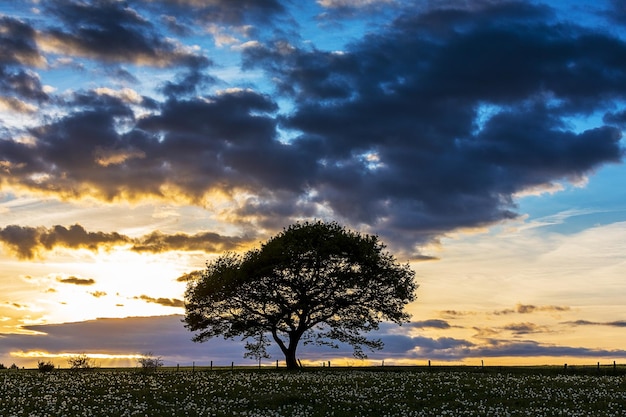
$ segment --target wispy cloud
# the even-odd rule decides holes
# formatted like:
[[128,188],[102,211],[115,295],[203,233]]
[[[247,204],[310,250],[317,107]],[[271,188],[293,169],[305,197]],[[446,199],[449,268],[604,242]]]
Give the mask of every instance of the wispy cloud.
[[503,326],[503,329],[512,332],[516,335],[523,335],[533,333],[544,333],[549,331],[547,327],[538,325],[534,323],[528,322],[521,323],[513,323]]
[[60,278],[62,277],[57,278],[57,281],[64,284],[71,284],[81,286],[90,286],[95,284],[96,282],[94,279],[90,278],[81,278],[73,276],[71,276],[67,278]]
[[145,295],[140,295],[133,298],[136,299],[146,301],[145,302],[158,304],[169,307],[184,307],[184,302],[178,299],[162,298],[155,298]]
[[412,321],[407,325],[414,328],[428,328],[447,329],[451,327],[447,321],[438,319],[430,319],[432,320],[418,321]]
[[89,294],[96,298],[106,297],[107,293],[103,291],[92,291],[94,292],[89,292]]
[[195,280],[201,277],[204,271],[200,270],[196,270],[182,275],[175,280],[178,282],[187,282]]
[[570,306],[548,305],[538,305],[517,303],[513,308],[507,308],[499,310],[485,312],[483,311],[469,311],[449,310],[445,310],[438,312],[442,317],[451,319],[482,314],[500,316],[519,314],[521,315],[525,314],[546,313],[563,313],[571,310]]
[[514,309],[507,309],[495,311],[492,313],[495,315],[523,314],[530,314],[540,312],[565,312],[570,310],[570,307],[566,306],[547,305],[541,306],[521,304],[517,304]]
[[440,315],[445,318],[451,319],[460,318],[466,316],[475,315],[479,313],[472,311],[447,310],[444,310],[439,312]]
[[600,326],[621,327],[626,327],[626,320],[622,320],[606,322],[597,322],[585,320],[577,320],[575,321],[571,321],[563,322],[563,324],[575,326]]

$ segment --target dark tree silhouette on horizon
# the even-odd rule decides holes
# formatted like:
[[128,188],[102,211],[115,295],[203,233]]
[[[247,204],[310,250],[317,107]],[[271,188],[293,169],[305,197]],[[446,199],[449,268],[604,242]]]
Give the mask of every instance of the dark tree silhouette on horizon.
[[387,252],[377,236],[363,235],[346,229],[335,222],[329,223],[319,221],[293,224],[257,248],[242,255],[227,253],[208,264],[201,277],[188,283],[185,295],[185,327],[196,333],[192,340],[200,343],[219,335],[229,340],[239,336],[246,340],[246,356],[258,358],[268,357],[266,350],[272,339],[281,349],[289,369],[298,368],[296,352],[300,342],[337,347],[339,342],[351,345],[354,350],[354,357],[365,358],[363,346],[373,350],[381,349],[383,345],[380,339],[370,340],[362,334],[378,329],[380,321],[388,321],[401,325],[411,317],[403,310],[407,304],[415,299],[414,273],[407,264],[401,265]]

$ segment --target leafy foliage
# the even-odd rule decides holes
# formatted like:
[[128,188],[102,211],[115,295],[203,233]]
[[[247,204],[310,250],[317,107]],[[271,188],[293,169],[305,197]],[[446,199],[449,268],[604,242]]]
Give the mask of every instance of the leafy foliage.
[[242,255],[227,253],[209,264],[200,279],[189,282],[185,296],[186,304],[186,328],[197,332],[192,340],[201,342],[220,335],[226,338],[242,337],[247,340],[246,348],[250,357],[267,357],[266,349],[270,336],[281,349],[290,368],[297,367],[296,350],[300,341],[335,347],[341,342],[352,346],[356,357],[367,357],[362,348],[382,349],[382,341],[368,339],[361,334],[377,329],[381,321],[386,320],[399,324],[407,321],[410,317],[404,310],[405,305],[415,299],[414,272],[406,265],[399,265],[393,256],[385,251],[377,236],[364,235],[348,230],[338,224],[319,222],[294,224],[261,246]]

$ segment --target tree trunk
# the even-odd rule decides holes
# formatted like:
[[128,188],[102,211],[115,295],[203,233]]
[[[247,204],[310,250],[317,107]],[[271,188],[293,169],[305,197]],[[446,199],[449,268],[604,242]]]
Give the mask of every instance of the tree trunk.
[[301,335],[302,334],[290,333],[289,336],[289,344],[287,347],[283,341],[278,335],[275,328],[272,331],[272,335],[274,339],[277,343],[285,357],[287,369],[292,370],[299,369],[299,365],[296,356],[297,345],[298,345]]
[[299,365],[296,358],[296,353],[295,349],[288,349],[284,352],[286,363],[287,369],[292,370],[299,369]]
[[287,369],[293,370],[295,369],[299,369],[299,365],[297,361],[296,354],[297,347],[300,339],[300,335],[297,331],[289,334],[289,345],[284,352],[287,366]]

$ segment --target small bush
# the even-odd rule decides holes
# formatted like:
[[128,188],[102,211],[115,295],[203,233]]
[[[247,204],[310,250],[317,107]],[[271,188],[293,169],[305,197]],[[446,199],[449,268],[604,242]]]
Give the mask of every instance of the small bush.
[[95,366],[91,358],[85,354],[81,354],[79,355],[72,356],[67,360],[71,369],[78,370],[86,370],[90,369],[95,368]]
[[41,372],[50,372],[54,370],[55,369],[55,365],[50,361],[46,362],[42,361],[39,361],[38,364],[38,370]]
[[7,369],[5,365],[1,363],[0,364],[0,370],[5,369]]
[[155,357],[152,352],[149,352],[144,354],[137,360],[140,366],[143,373],[154,373],[159,368],[163,366],[163,360],[159,357]]

